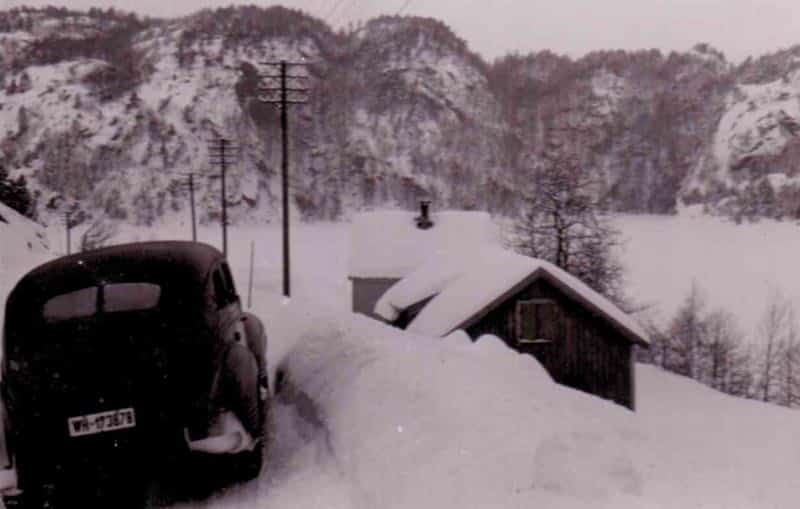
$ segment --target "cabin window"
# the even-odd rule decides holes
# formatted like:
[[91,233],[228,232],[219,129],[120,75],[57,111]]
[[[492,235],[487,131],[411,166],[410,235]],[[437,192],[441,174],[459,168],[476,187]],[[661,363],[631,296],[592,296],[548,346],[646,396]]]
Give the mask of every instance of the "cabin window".
[[517,301],[517,342],[520,344],[540,344],[549,343],[556,339],[557,322],[558,318],[557,313],[558,309],[554,300],[544,299],[532,299],[532,300]]
[[45,304],[43,310],[43,317],[49,321],[58,321],[76,318],[82,318],[94,315],[97,309],[98,297],[98,288],[93,286],[56,296],[48,300]]
[[104,285],[103,288],[104,297],[103,302],[103,310],[106,312],[119,312],[151,309],[156,307],[159,301],[161,293],[161,287],[157,284],[136,282],[137,283],[119,283]]

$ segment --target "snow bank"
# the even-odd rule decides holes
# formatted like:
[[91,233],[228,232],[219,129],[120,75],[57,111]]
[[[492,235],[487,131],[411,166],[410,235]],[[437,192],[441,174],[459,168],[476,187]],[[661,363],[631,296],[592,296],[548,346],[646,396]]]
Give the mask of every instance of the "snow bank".
[[315,416],[343,478],[351,482],[354,506],[391,508],[478,507],[641,507],[642,475],[629,449],[637,445],[633,414],[616,405],[555,385],[534,358],[513,353],[496,338],[484,337],[474,344],[457,334],[442,341],[405,333],[357,315],[330,315],[306,322],[283,364],[293,387],[315,404]]
[[653,366],[637,365],[637,428],[650,434],[645,447],[638,451],[639,464],[646,466],[648,504],[641,507],[777,509],[795,507],[800,496],[800,479],[796,474],[800,468],[800,411],[724,395],[687,378],[665,372]]
[[796,411],[729,397],[689,380],[649,366],[637,366],[637,413],[602,400],[555,384],[534,358],[515,353],[489,335],[473,343],[460,331],[438,340],[398,331],[361,316],[315,311],[296,302],[284,309],[286,320],[295,324],[289,352],[282,364],[296,393],[309,405],[325,453],[300,468],[318,469],[321,461],[330,463],[346,488],[348,507],[425,508],[457,507],[470,508],[613,508],[617,509],[748,508],[791,508],[800,494],[800,481],[795,474],[800,468],[800,415]]

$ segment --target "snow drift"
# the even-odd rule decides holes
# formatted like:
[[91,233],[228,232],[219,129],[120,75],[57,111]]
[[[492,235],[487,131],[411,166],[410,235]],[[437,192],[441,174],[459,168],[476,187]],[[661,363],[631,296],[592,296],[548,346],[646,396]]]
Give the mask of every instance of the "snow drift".
[[298,341],[282,363],[293,392],[302,394],[302,401],[313,401],[315,420],[343,477],[351,483],[356,507],[545,507],[639,507],[644,475],[631,454],[641,440],[633,414],[618,406],[554,384],[535,359],[512,352],[496,338],[485,336],[474,344],[458,333],[441,341],[408,334],[359,316],[329,315],[299,332]]
[[427,508],[451,507],[644,508],[789,508],[800,492],[795,474],[800,468],[800,414],[794,411],[728,397],[691,381],[648,366],[637,366],[639,410],[635,414],[610,402],[555,384],[535,359],[510,350],[497,339],[486,335],[473,344],[462,332],[438,340],[406,333],[356,315],[313,311],[296,301],[283,309],[285,319],[295,325],[282,367],[291,387],[288,404],[302,403],[306,423],[311,422],[336,473],[348,487],[348,507]]

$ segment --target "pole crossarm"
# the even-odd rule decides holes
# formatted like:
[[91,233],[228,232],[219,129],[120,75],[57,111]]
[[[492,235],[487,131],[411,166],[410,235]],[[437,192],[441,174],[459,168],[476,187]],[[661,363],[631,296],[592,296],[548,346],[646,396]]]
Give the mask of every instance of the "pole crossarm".
[[284,88],[278,87],[270,87],[260,86],[258,91],[265,92],[281,92],[285,90],[288,93],[294,92],[301,93],[307,93],[310,91],[306,88],[298,88],[288,87]]
[[[280,80],[284,77],[280,74],[268,74],[260,73],[259,77],[266,80]],[[287,74],[286,77],[287,81],[290,80],[309,80],[311,76],[305,75],[297,75]]]
[[283,104],[290,105],[308,104],[308,100],[289,100],[283,101],[279,99],[276,100],[268,97],[258,96],[259,101],[263,103],[269,103],[278,105],[281,108]]
[[281,60],[266,60],[258,62],[260,65],[269,66],[279,66],[283,65],[290,66],[308,66],[310,62],[303,60],[299,61]]
[[290,68],[299,68],[307,69],[308,62],[284,61],[262,61],[262,65],[272,68],[272,70],[259,74],[261,81],[258,87],[259,94],[257,98],[260,102],[265,103],[277,104],[281,108],[285,106],[307,104],[309,101],[310,89],[306,84],[311,77],[307,74],[298,74],[295,69],[290,72]]

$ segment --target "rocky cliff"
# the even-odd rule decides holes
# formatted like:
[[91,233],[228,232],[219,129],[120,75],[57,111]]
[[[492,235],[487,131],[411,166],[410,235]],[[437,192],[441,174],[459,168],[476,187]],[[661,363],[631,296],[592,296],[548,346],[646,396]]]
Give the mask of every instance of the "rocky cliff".
[[202,220],[215,220],[219,214],[219,170],[209,164],[207,145],[215,136],[226,136],[238,144],[237,159],[228,172],[228,197],[234,221],[272,220],[279,209],[280,127],[277,107],[259,101],[260,74],[273,72],[265,63],[285,59],[307,63],[293,69],[309,89],[309,103],[290,107],[291,184],[294,210],[306,219],[332,219],[372,204],[412,207],[421,196],[432,198],[441,207],[484,209],[514,215],[521,193],[531,185],[531,171],[556,155],[574,157],[601,182],[598,188],[612,209],[629,212],[669,213],[686,204],[739,217],[800,216],[800,140],[800,48],[790,49],[733,66],[717,51],[701,43],[687,53],[597,51],[575,61],[548,51],[506,57],[487,64],[441,21],[411,17],[381,17],[340,33],[302,12],[281,8],[238,7],[203,11],[181,19],[156,20],[108,10],[18,9],[0,12],[0,163],[14,178],[24,175],[36,196],[36,213],[44,219],[76,201],[90,215],[145,224],[187,208],[186,173],[195,173]]

